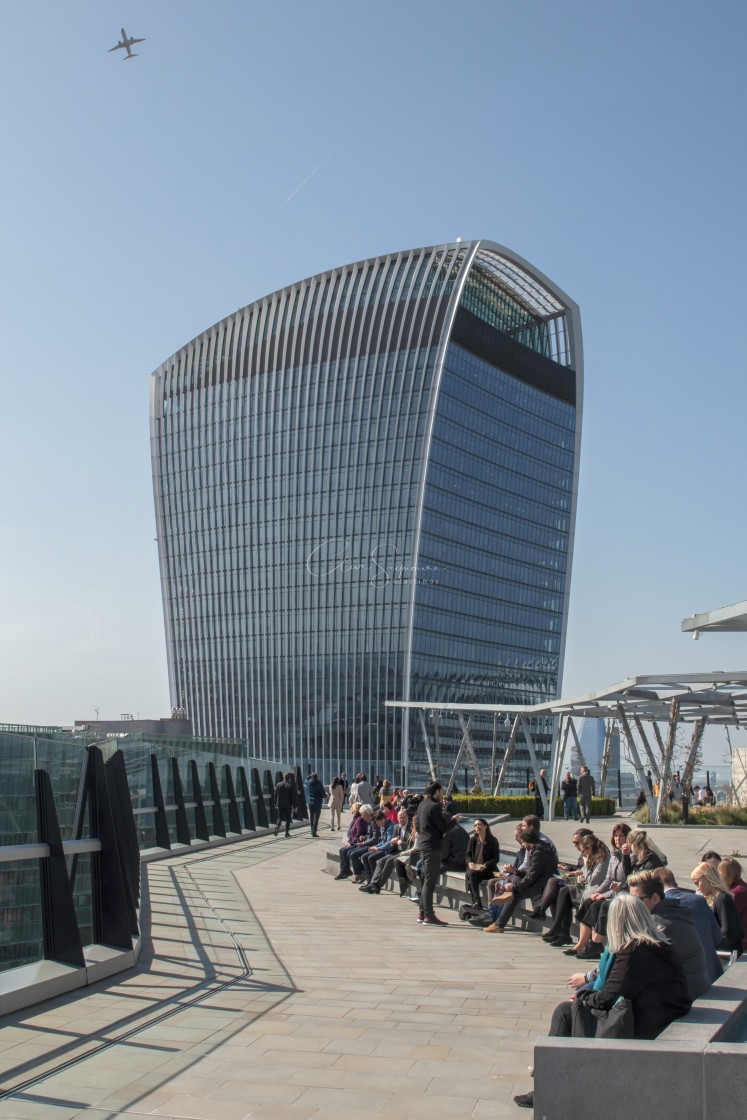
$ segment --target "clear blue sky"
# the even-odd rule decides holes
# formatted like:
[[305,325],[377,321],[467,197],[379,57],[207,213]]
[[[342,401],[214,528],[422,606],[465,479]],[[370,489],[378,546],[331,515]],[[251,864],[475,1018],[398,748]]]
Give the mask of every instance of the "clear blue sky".
[[[168,712],[168,697],[150,476],[148,425],[148,375],[161,361],[202,329],[259,296],[311,273],[388,250],[481,236],[509,245],[557,281],[582,306],[586,367],[582,469],[564,693],[577,695],[634,674],[747,667],[747,639],[734,635],[692,641],[678,631],[682,616],[747,598],[745,515],[745,65],[747,7],[742,0],[577,0],[383,0],[293,0],[271,4],[240,0],[77,0],[4,0],[2,7],[1,358],[0,720],[47,722]],[[126,32],[147,38],[134,62],[107,51]]]

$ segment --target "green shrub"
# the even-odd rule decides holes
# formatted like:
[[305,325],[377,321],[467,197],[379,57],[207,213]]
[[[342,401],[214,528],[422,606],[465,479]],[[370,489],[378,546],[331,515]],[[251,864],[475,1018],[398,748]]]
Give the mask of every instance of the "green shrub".
[[[711,806],[690,809],[688,822],[689,826],[713,827],[736,826],[747,826],[747,808],[735,806]],[[682,810],[680,805],[672,805],[663,809],[659,823],[666,824],[683,824]],[[636,818],[643,824],[648,824],[650,820],[648,806],[643,806],[635,812]]]
[[[480,814],[491,815],[508,814],[513,818],[520,819],[535,812],[535,801],[533,795],[517,796],[470,795],[460,794],[454,798],[461,811],[470,815]],[[616,803],[613,798],[596,798],[592,798],[592,816],[611,816],[615,814]],[[563,799],[557,798],[555,808],[556,818],[563,816]]]

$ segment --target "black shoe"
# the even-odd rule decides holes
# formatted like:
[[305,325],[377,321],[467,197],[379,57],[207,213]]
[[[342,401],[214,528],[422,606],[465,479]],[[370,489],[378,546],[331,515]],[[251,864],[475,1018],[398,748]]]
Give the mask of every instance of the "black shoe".
[[556,937],[549,943],[554,947],[561,947],[568,946],[573,944],[573,939],[569,936],[561,935]]
[[576,954],[579,959],[586,960],[596,960],[600,959],[604,948],[596,943],[590,943]]
[[536,907],[529,913],[528,917],[532,919],[546,919],[546,913],[541,907]]
[[341,871],[333,878],[336,880],[341,880],[346,879],[350,877],[350,873]]
[[371,893],[373,889],[370,883],[363,883],[358,887],[359,891],[367,893]]
[[274,835],[276,838],[279,834],[279,828],[276,828],[274,831]]
[[515,1095],[513,1099],[516,1105],[523,1108],[534,1108],[533,1091],[529,1092],[524,1094]]
[[558,932],[551,930],[540,936],[542,940],[548,942],[552,942],[560,936]]

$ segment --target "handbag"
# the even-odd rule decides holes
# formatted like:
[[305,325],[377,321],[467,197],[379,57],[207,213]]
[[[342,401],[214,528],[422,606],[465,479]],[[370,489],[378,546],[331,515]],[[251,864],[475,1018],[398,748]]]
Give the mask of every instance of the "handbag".
[[579,992],[572,1004],[572,1037],[588,1038],[625,1039],[634,1039],[634,1020],[631,1002],[627,999],[621,998],[608,1010],[590,1007],[585,998],[578,998],[583,994]]

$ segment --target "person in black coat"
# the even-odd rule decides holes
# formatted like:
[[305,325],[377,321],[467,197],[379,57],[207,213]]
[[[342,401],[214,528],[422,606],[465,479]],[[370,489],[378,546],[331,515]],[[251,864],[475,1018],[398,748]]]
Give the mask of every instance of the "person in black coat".
[[465,879],[473,904],[481,906],[480,883],[493,877],[493,873],[496,869],[500,858],[500,849],[498,841],[491,832],[487,821],[483,818],[476,818],[474,824],[474,833],[469,837],[466,856],[467,867]]
[[706,900],[721,928],[722,936],[718,949],[723,951],[736,952],[738,956],[742,954],[742,944],[745,933],[732,896],[716,869],[710,863],[704,862],[695,867],[690,877],[696,888]]
[[312,772],[309,776],[305,784],[305,791],[309,815],[311,835],[316,837],[318,833],[318,827],[324,798],[326,793],[325,788],[318,776],[317,772]]
[[508,889],[501,895],[495,896],[494,903],[504,905],[499,917],[493,925],[486,927],[486,932],[503,932],[520,900],[528,897],[538,903],[541,899],[547,882],[558,868],[557,853],[548,843],[539,839],[539,830],[525,825],[518,834],[518,839],[529,855],[521,867],[508,877]]
[[[640,899],[625,891],[611,902],[608,923],[608,948],[613,957],[612,965],[601,989],[581,991],[573,998],[577,1001],[585,1001],[588,1007],[601,1011],[610,1011],[620,997],[631,1002],[634,1024],[632,1038],[653,1040],[676,1019],[686,1014],[690,1008],[684,972],[675,952]],[[573,1018],[572,1002],[566,1001],[556,1007],[551,1021],[550,1036],[567,1037],[571,1035]],[[583,973],[571,978],[573,982],[584,979]]]
[[712,984],[707,968],[704,948],[696,928],[692,912],[675,898],[666,898],[661,879],[653,872],[643,872],[630,877],[627,884],[631,894],[641,899],[669,941],[682,966],[685,975],[688,997],[691,1002],[703,995]]
[[273,835],[278,836],[281,825],[285,823],[285,837],[290,836],[290,829],[293,807],[293,772],[286,772],[282,781],[275,787],[274,796],[274,803],[277,813],[277,822]]
[[421,894],[418,921],[430,926],[443,926],[449,924],[436,917],[433,907],[433,897],[441,868],[443,836],[459,824],[459,815],[449,817],[445,814],[442,802],[442,785],[437,781],[432,781],[426,786],[425,796],[417,808],[417,828],[419,839],[419,845],[423,866],[423,884]]

